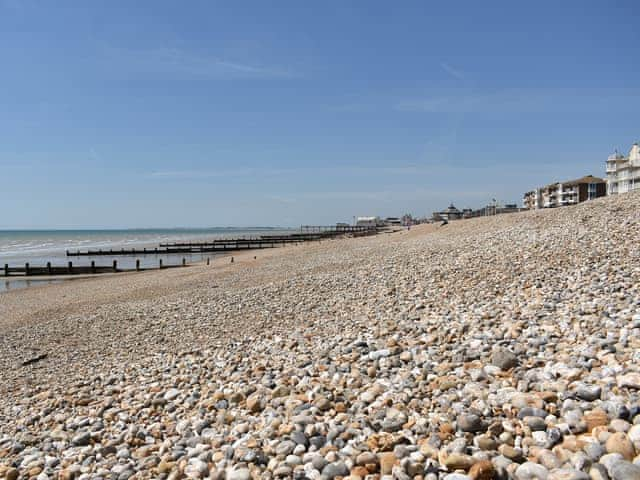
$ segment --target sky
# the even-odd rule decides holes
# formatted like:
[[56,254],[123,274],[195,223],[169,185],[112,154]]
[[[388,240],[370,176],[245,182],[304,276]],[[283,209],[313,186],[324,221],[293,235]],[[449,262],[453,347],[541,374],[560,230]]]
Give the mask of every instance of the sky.
[[625,153],[640,136],[640,4],[636,1],[437,2],[415,1],[182,1],[0,0],[0,228],[105,228],[329,224],[367,215],[398,216],[407,213],[422,217],[453,203],[459,207],[480,207],[493,200],[521,204],[522,194],[533,187],[590,174],[604,177],[604,161],[615,148]]

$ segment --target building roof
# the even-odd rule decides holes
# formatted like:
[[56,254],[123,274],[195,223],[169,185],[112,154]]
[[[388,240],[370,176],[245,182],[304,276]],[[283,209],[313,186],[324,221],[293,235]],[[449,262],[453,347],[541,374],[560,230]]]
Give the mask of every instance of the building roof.
[[460,209],[459,211],[453,204],[450,204],[450,205],[447,209],[442,212],[446,213],[460,213]]
[[606,183],[606,181],[601,178],[592,176],[593,175],[588,175],[581,178],[575,180],[564,182],[563,181],[563,185],[576,185],[588,183]]

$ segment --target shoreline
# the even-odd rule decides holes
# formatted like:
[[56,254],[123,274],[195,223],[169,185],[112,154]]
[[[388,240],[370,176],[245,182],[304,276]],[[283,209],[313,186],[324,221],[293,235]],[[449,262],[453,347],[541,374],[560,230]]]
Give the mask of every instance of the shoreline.
[[[0,292],[0,330],[9,325],[14,325],[20,321],[32,320],[44,311],[50,312],[69,313],[82,306],[101,305],[106,302],[123,302],[133,299],[152,298],[159,292],[151,291],[143,293],[143,289],[159,289],[166,294],[168,292],[174,293],[181,290],[194,280],[212,273],[225,273],[227,267],[242,265],[255,261],[253,257],[263,258],[272,256],[276,251],[290,249],[291,247],[236,252],[227,254],[219,254],[211,258],[211,263],[208,267],[204,261],[191,264],[184,268],[151,269],[146,271],[133,271],[71,276],[34,277],[37,282],[42,278],[62,280],[58,283],[35,286]],[[18,310],[25,305],[30,306],[32,310],[21,314]],[[6,277],[15,280],[26,280],[26,277]],[[78,301],[80,296],[86,296],[86,299]],[[234,264],[230,263],[230,257],[234,257]],[[266,251],[272,255],[265,255]]]

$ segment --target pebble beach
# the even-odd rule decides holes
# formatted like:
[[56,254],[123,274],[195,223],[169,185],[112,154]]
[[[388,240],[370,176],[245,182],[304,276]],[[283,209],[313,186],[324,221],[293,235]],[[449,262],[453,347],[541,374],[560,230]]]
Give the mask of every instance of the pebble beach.
[[213,265],[75,281],[0,294],[0,479],[156,479],[441,480],[640,480],[640,194],[633,193],[585,202],[579,206],[471,219],[364,238],[341,239],[239,255],[231,265],[228,258],[217,259]]

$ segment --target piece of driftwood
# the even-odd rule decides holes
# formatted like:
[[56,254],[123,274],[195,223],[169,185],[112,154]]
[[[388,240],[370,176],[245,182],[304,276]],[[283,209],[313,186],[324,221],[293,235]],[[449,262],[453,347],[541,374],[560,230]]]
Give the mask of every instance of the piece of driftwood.
[[48,354],[45,353],[41,354],[23,361],[21,366],[26,366],[37,362],[46,358]]

